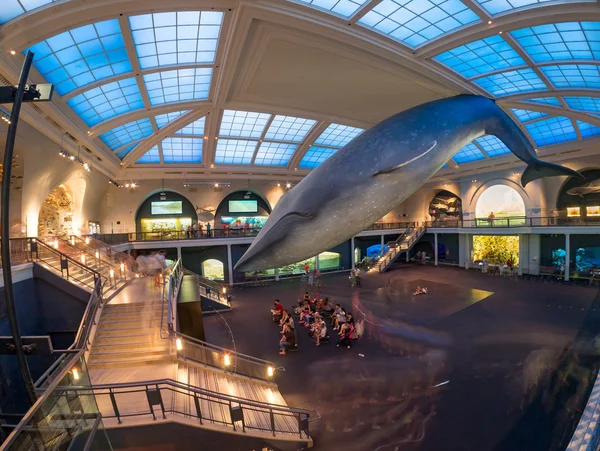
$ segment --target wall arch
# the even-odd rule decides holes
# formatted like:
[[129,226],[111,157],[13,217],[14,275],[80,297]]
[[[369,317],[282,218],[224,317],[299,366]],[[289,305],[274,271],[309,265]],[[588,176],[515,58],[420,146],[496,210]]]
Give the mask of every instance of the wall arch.
[[479,199],[483,193],[489,188],[496,185],[505,185],[515,190],[520,196],[524,203],[526,215],[534,206],[531,198],[524,188],[517,181],[506,178],[495,178],[487,181],[478,186],[476,190],[473,193],[468,201],[468,205],[463,204],[463,216],[470,216],[470,219],[474,219],[476,215],[476,206]]
[[213,258],[202,261],[202,276],[207,279],[214,280],[223,281],[225,277],[225,267],[222,261]]
[[[238,216],[249,217],[265,217],[271,215],[271,207],[267,201],[260,195],[251,190],[239,190],[229,194],[220,202],[215,211],[215,228],[220,228],[222,223],[221,219],[224,217],[234,217]],[[236,213],[231,213],[229,210],[229,200],[257,200],[258,212],[254,213],[246,213],[242,214]]]
[[497,184],[488,187],[481,192],[475,205],[475,217],[479,219],[489,218],[493,215],[497,221],[503,218],[522,218],[526,216],[527,212],[524,200],[520,193],[511,186],[503,184]]
[[462,219],[462,201],[461,197],[446,189],[439,189],[434,191],[428,206],[428,213],[432,221],[449,220],[458,220]]

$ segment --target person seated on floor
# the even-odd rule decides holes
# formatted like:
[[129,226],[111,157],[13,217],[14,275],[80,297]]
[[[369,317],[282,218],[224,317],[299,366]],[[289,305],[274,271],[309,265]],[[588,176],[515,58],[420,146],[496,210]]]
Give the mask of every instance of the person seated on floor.
[[346,334],[354,323],[354,319],[352,315],[349,313],[347,313],[345,318],[345,322],[341,325],[339,335],[341,336],[346,335]]
[[286,322],[290,316],[287,310],[284,310],[280,319],[279,324],[281,326],[286,323]]
[[286,326],[292,329],[294,329],[294,320],[292,316],[290,315],[288,315],[288,316],[282,324],[281,322],[282,330],[281,328],[281,333],[283,333],[283,331]]
[[[313,337],[316,341],[316,346],[320,345],[321,341],[327,337],[327,327],[325,322],[321,315],[317,314],[316,313],[315,324],[313,331]],[[318,318],[316,315],[319,315]]]
[[318,312],[322,310],[324,301],[323,299],[319,297],[320,298],[315,298],[315,303],[314,301],[315,309]]
[[298,323],[305,325],[306,328],[307,326],[313,322],[315,311],[315,306],[312,304],[307,304],[302,312],[300,316],[300,322]]
[[302,312],[310,305],[308,301],[303,301],[299,306],[294,309],[296,315],[301,315]]
[[286,355],[286,349],[288,349],[296,346],[296,339],[294,330],[287,325],[285,325],[282,333],[282,337],[279,343],[280,349],[279,355]]
[[320,313],[324,316],[330,317],[334,309],[334,306],[330,303],[328,298],[326,297],[323,301],[322,306],[320,310]]
[[311,302],[311,300],[310,296],[308,292],[305,292],[303,300],[306,301]]
[[346,312],[344,308],[340,308],[340,313],[336,315],[335,320],[335,325],[334,330],[339,330],[341,327],[346,321]]
[[273,322],[278,322],[281,318],[283,314],[284,310],[284,309],[279,300],[277,298],[274,302],[274,308],[272,309],[271,310]]
[[341,307],[339,303],[338,302],[335,306],[334,310],[332,311],[331,318],[331,323],[330,321],[331,326],[335,326],[335,324],[337,317],[341,312]]
[[428,288],[426,287],[421,288],[419,285],[416,290],[413,294],[414,296],[423,294],[427,294],[428,290]]

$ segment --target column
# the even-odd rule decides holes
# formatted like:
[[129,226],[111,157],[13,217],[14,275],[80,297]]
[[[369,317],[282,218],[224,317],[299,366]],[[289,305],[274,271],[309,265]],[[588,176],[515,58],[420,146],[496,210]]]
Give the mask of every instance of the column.
[[434,233],[434,265],[437,266],[438,266],[438,232]]
[[383,256],[385,252],[385,242],[384,235],[381,235],[381,255]]
[[317,271],[320,270],[319,255],[315,256],[315,268]]
[[[525,235],[519,233],[519,254],[518,271],[518,275],[521,276],[523,275],[523,270],[525,265],[529,263],[528,256],[528,250],[525,246],[529,244],[525,242],[526,240]],[[527,268],[528,272],[529,274],[529,268]]]
[[565,281],[569,281],[570,266],[570,236],[569,234],[565,234],[565,251],[566,253],[565,258],[564,275],[564,279]]
[[354,237],[352,237],[351,240],[351,268],[354,269],[355,267],[355,248]]
[[465,265],[465,269],[469,269],[472,257],[471,250],[472,236],[470,235],[465,235],[465,259],[464,261]]
[[177,247],[177,258],[180,259],[182,258],[182,254],[181,247]]
[[231,245],[229,244],[227,245],[228,263],[228,273],[229,285],[233,287],[233,269],[232,258]]
[[277,268],[274,270],[275,274],[275,281],[279,281],[280,279],[279,272],[279,268]]

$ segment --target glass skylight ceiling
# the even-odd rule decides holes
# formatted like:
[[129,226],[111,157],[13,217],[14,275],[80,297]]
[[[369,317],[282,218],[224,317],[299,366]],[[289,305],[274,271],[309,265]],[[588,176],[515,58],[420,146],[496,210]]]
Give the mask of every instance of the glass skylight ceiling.
[[474,80],[475,83],[487,91],[491,94],[496,96],[547,89],[544,83],[532,69],[522,69],[520,70],[510,71],[492,75]]
[[259,148],[254,163],[255,165],[274,166],[286,166],[298,146],[295,144],[291,144],[271,142],[262,142]]
[[137,161],[138,164],[156,164],[160,163],[160,158],[158,146],[155,146],[152,148]]
[[205,124],[206,119],[203,117],[187,125],[174,133],[176,135],[190,135],[202,137],[204,136]]
[[252,112],[225,110],[221,121],[219,136],[224,137],[253,138],[260,138],[271,116],[270,114]]
[[[527,6],[537,6],[552,0],[478,0],[478,3],[489,13],[493,15],[512,10],[517,8],[521,8]],[[568,1],[578,1],[576,0],[565,0]]]
[[160,129],[164,127],[181,116],[186,114],[190,112],[187,109],[186,111],[170,112],[165,114],[157,115],[155,118],[158,128]]
[[223,16],[223,12],[209,11],[185,11],[150,14],[129,17],[134,42],[140,65],[142,69],[160,66],[182,64],[210,64],[214,63]]
[[276,115],[266,133],[265,139],[280,141],[297,142],[301,142],[306,136],[312,127],[316,124],[316,120],[297,118],[288,116]]
[[524,61],[510,45],[500,35],[496,35],[461,46],[441,54],[434,58],[437,61],[452,69],[467,78],[488,73],[499,69],[525,65]]
[[79,116],[88,126],[92,126],[100,122],[111,118],[120,114],[126,113],[137,109],[144,108],[142,97],[134,77],[123,80],[102,85],[98,87],[84,92],[68,100],[67,103]]
[[417,46],[462,26],[479,20],[478,16],[459,0],[384,0],[358,20],[359,24],[373,29],[394,39],[413,47]]
[[328,148],[316,146],[311,146],[306,153],[300,162],[299,167],[304,168],[315,168],[337,152],[339,150],[335,148]]
[[348,18],[356,12],[356,11],[369,0],[297,0],[300,2],[308,4],[318,9],[322,9],[341,16],[345,18]]
[[158,105],[166,103],[179,102],[195,100],[207,100],[209,94],[212,72],[212,68],[197,68],[195,69],[188,69],[174,70],[147,74],[143,76],[144,82],[152,105]]
[[349,143],[353,139],[364,131],[363,129],[337,124],[330,124],[324,132],[315,140],[315,144],[336,147],[342,147]]
[[600,98],[588,97],[569,96],[565,96],[564,99],[567,104],[570,108],[575,110],[596,113],[600,113]]
[[582,138],[586,138],[594,136],[600,135],[600,128],[592,124],[580,121],[576,121],[579,129],[582,136]]
[[164,164],[179,163],[201,163],[202,161],[203,138],[187,138],[189,137],[180,138],[172,137],[164,139],[161,144],[163,155]]
[[0,25],[36,8],[46,5],[59,0],[2,0],[2,6],[0,9]]
[[133,141],[136,141],[149,136],[153,133],[153,128],[149,118],[145,118],[140,120],[128,123],[117,127],[99,136],[102,141],[112,150],[115,150]]
[[116,75],[132,71],[117,18],[84,26],[59,34],[32,46],[30,50],[35,53],[34,65],[49,83],[53,84],[57,93],[63,95],[94,82]]
[[536,98],[528,99],[525,101],[529,102],[546,104],[548,105],[562,107],[562,105],[558,99],[553,97],[547,97],[545,98]]
[[511,109],[512,113],[518,118],[520,122],[524,122],[529,121],[543,117],[548,116],[546,113],[539,112],[521,109]]
[[587,64],[562,64],[564,65],[544,66],[540,67],[544,73],[556,88],[600,88],[600,74],[598,66]]
[[216,149],[215,163],[220,164],[240,164],[247,165],[251,164],[254,153],[258,144],[258,141],[239,140],[231,139],[218,139]]
[[509,149],[505,146],[503,142],[494,135],[486,135],[475,140],[475,141],[487,154],[491,158],[504,155],[511,153]]
[[472,143],[470,143],[463,147],[460,151],[454,155],[453,159],[457,164],[461,164],[475,161],[485,159],[485,157],[477,146]]
[[134,143],[122,149],[115,153],[117,157],[121,159],[121,160],[125,158],[139,143]]
[[550,145],[558,143],[577,139],[577,135],[570,119],[565,117],[554,117],[549,119],[527,124],[525,126],[535,143],[539,146]]
[[534,62],[557,61],[579,59],[597,59],[600,55],[600,22],[569,22],[567,23],[548,24],[512,31],[511,34],[529,55]]

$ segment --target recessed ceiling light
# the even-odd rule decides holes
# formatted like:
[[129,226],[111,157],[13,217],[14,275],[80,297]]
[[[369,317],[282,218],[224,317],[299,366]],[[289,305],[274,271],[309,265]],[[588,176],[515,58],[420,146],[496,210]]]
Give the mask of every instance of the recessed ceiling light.
[[287,182],[289,183],[286,183],[286,188],[291,188],[291,183]]
[[17,53],[13,50],[11,50],[10,53],[11,55],[15,55]]
[[216,188],[220,187],[219,186],[218,182],[217,184],[216,182],[214,186],[216,187],[214,188]]
[[492,24],[492,20],[490,20],[489,19],[488,24]]
[[210,167],[213,168],[214,168],[214,164],[211,164]]
[[503,32],[501,31],[499,32],[500,36]]
[[277,183],[277,187],[280,187],[281,186],[280,183]]

